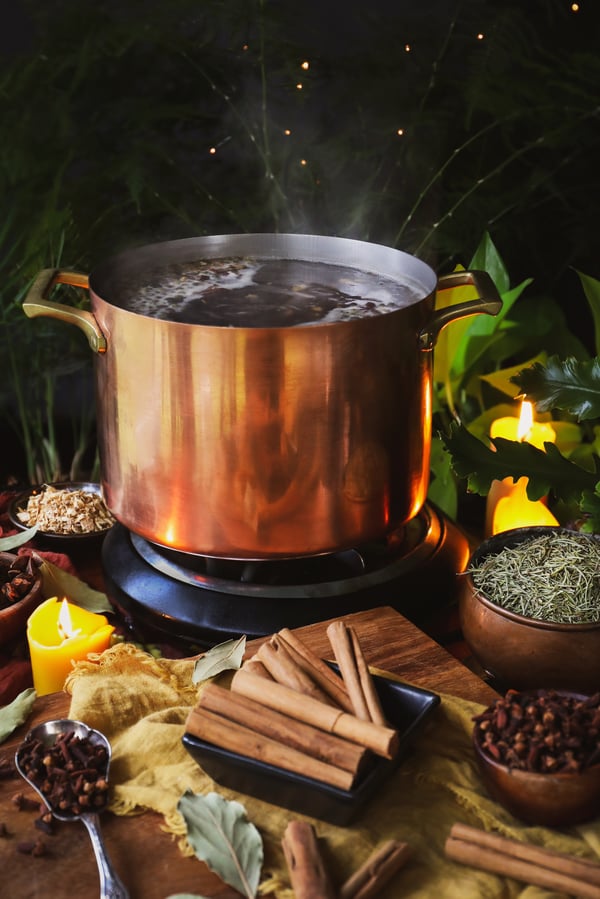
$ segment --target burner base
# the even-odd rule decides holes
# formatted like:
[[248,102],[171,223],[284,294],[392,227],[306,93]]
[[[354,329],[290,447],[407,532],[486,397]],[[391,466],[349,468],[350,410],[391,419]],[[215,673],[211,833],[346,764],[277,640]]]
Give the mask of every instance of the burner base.
[[107,592],[111,601],[122,613],[133,632],[148,641],[164,638],[203,648],[243,635],[250,639],[274,633],[284,627],[293,628],[383,605],[391,606],[418,625],[438,609],[448,605],[456,598],[457,574],[466,568],[470,552],[468,540],[462,531],[434,508],[428,505],[419,513],[422,535],[417,546],[373,575],[364,575],[334,584],[309,584],[294,588],[267,587],[263,596],[260,585],[248,585],[239,593],[208,589],[205,583],[179,580],[150,565],[135,549],[136,536],[119,524],[115,525],[104,540],[102,558]]

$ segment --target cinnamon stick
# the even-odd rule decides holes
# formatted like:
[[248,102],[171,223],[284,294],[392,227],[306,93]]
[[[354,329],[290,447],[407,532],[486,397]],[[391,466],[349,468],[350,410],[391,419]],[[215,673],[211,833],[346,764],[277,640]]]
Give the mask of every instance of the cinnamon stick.
[[336,894],[322,859],[314,829],[308,822],[291,820],[287,825],[282,842],[282,846],[288,869],[292,886],[296,899],[335,899]]
[[333,704],[332,700],[294,660],[286,648],[285,644],[274,634],[267,643],[262,644],[256,654],[274,680],[302,694],[313,697],[324,703]]
[[357,635],[353,627],[349,626],[347,628],[350,637],[360,684],[367,707],[370,720],[382,725],[386,725],[386,720],[374,682],[369,670]]
[[369,711],[361,684],[349,631],[345,623],[341,619],[331,623],[327,628],[326,632],[333,650],[334,654],[352,703],[354,714],[360,719],[366,721],[371,720]]
[[382,725],[386,723],[385,718],[373,679],[368,668],[358,637],[354,629],[340,620],[331,623],[326,630],[344,681],[347,686],[355,715],[364,720],[369,720]]
[[454,825],[445,845],[446,856],[454,860],[499,875],[513,878],[525,883],[538,886],[584,899],[600,899],[600,887],[596,878],[598,866],[572,856],[523,843],[462,825]]
[[329,665],[315,653],[292,631],[288,628],[283,628],[278,632],[279,638],[283,640],[288,650],[299,666],[342,708],[349,713],[353,713],[353,707],[349,697],[347,689],[341,677],[331,669]]
[[198,699],[198,707],[206,709],[307,754],[357,775],[367,762],[370,753],[365,748],[296,720],[269,708],[262,704],[213,683],[205,685]]
[[482,847],[509,854],[513,857],[538,864],[544,867],[574,876],[600,886],[600,860],[582,858],[509,838],[491,832],[487,832],[464,824],[457,823],[452,826],[450,836],[456,839],[461,839],[475,844]]
[[296,719],[369,748],[377,754],[386,758],[393,758],[398,749],[399,739],[398,732],[394,729],[359,719],[340,710],[307,696],[298,694],[283,685],[265,680],[246,671],[241,667],[233,676],[231,683],[232,690]]
[[413,855],[413,849],[406,843],[393,840],[389,840],[373,853],[342,886],[338,895],[338,899],[370,899],[375,896],[404,865]]
[[259,659],[251,658],[243,662],[243,667],[252,673],[267,679],[274,680],[264,665]]
[[[351,789],[355,778],[352,773],[317,759],[232,721],[215,713],[197,706],[189,712],[186,724],[187,731],[210,743],[249,758],[261,761],[287,771],[301,773],[305,776],[331,785],[347,791]],[[263,683],[267,683],[258,678]]]

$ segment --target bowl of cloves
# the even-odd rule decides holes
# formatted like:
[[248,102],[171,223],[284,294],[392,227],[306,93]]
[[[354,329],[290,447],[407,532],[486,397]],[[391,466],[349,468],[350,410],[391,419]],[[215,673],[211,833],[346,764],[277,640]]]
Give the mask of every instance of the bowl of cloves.
[[38,565],[32,556],[28,554],[17,555],[0,551],[0,645],[4,645],[17,637],[21,631],[25,634],[27,619],[44,598],[42,590],[42,577]]
[[600,540],[599,536],[557,527],[523,527],[500,533],[487,539],[475,550],[461,579],[459,594],[459,613],[463,636],[475,659],[494,680],[497,690],[513,688],[522,690],[544,688],[564,689],[586,694],[595,692],[600,685]]
[[600,814],[600,693],[589,696],[554,690],[542,690],[523,692],[508,690],[505,695],[474,718],[473,743],[477,763],[485,787],[490,796],[517,818],[527,824],[554,827],[572,826],[592,819]]

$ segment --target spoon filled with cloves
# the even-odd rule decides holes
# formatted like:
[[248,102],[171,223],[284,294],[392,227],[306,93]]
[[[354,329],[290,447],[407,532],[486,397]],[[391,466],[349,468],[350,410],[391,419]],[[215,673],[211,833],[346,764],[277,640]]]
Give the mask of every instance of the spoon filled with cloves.
[[100,830],[99,813],[106,807],[108,799],[108,775],[111,756],[110,743],[102,733],[79,721],[68,719],[57,719],[39,725],[30,730],[18,748],[15,757],[15,764],[21,775],[39,795],[53,816],[60,821],[82,821],[88,830],[98,867],[100,882],[100,899],[128,899],[129,893],[116,873],[107,854]]

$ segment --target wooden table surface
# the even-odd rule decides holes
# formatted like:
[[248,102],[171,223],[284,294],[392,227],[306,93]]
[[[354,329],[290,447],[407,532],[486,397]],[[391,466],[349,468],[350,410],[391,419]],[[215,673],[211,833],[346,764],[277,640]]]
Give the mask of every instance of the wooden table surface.
[[[35,812],[18,811],[11,800],[15,792],[33,793],[21,778],[0,780],[0,822],[6,825],[10,836],[0,839],[0,875],[3,885],[0,892],[14,899],[67,899],[99,896],[98,875],[88,835],[82,824],[57,823],[55,834],[45,838],[52,854],[38,858],[18,853],[16,844],[42,835],[34,827]],[[117,817],[107,812],[102,818],[102,828],[108,850],[114,865],[129,891],[131,899],[164,899],[171,894],[183,893],[232,899],[239,895],[215,877],[199,860],[182,856],[171,836],[161,831],[162,818],[152,812],[133,817]],[[486,704],[498,697],[493,689],[395,610],[385,607],[344,617],[356,628],[367,660],[372,667],[392,673],[413,684],[437,692],[446,692]],[[0,747],[0,756],[11,757],[26,731],[35,724],[68,714],[70,697],[61,693],[37,698],[32,718]],[[331,652],[325,632],[327,621],[297,629],[307,644],[322,656],[330,658]],[[255,641],[248,646],[251,654],[261,641]]]

